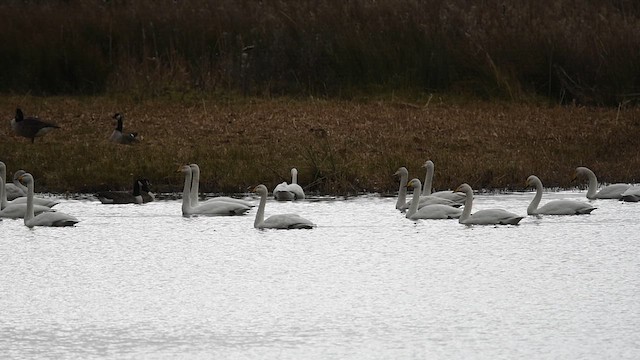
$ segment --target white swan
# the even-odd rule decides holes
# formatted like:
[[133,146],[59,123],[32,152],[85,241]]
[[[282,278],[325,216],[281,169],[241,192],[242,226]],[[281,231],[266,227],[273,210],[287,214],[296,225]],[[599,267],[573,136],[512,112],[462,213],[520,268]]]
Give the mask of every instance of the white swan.
[[[401,167],[393,174],[400,177],[400,184],[398,192],[398,198],[396,204],[396,209],[403,211],[407,210],[411,206],[412,201],[407,202],[406,198],[408,179],[408,171],[405,167]],[[427,205],[438,204],[453,206],[460,206],[454,202],[450,200],[433,196],[427,196],[421,195],[419,205],[418,203],[418,208],[420,208]]]
[[536,190],[536,194],[527,209],[527,215],[535,215],[539,214],[544,215],[575,215],[588,214],[596,209],[587,203],[570,200],[556,200],[550,201],[540,207],[538,207],[542,197],[543,189],[543,185],[540,179],[534,175],[530,175],[526,181],[526,187],[533,186]]
[[459,219],[459,223],[467,225],[516,225],[524,217],[502,209],[488,209],[480,210],[471,215],[473,199],[473,190],[468,184],[464,183],[458,187],[455,191],[460,191],[465,193],[466,199],[463,212]]
[[7,200],[13,200],[19,197],[26,197],[27,191],[27,187],[22,184],[18,181],[19,177],[23,175],[26,172],[23,170],[19,170],[14,173],[13,178],[13,183],[6,183],[5,188]]
[[429,195],[444,198],[452,201],[458,204],[463,204],[466,198],[464,193],[458,192],[446,191],[442,191],[432,192],[432,185],[434,173],[434,164],[431,160],[427,160],[423,165],[426,169],[425,181],[424,186],[422,190],[422,195]]
[[222,201],[216,201],[208,202],[192,206],[190,192],[192,180],[192,168],[188,165],[184,165],[178,170],[185,174],[185,179],[183,191],[182,210],[183,216],[198,215],[221,216],[243,215],[250,210],[250,207],[241,204]]
[[577,167],[573,178],[574,182],[578,176],[586,176],[589,181],[588,188],[586,196],[589,199],[620,199],[622,195],[631,185],[622,183],[618,183],[605,186],[598,191],[597,192],[598,182],[595,173],[591,170],[585,167]]
[[279,201],[285,201],[298,200],[305,199],[305,195],[304,191],[301,186],[297,182],[297,178],[298,172],[296,168],[291,168],[291,184],[287,184],[287,182],[283,182],[279,184],[274,188],[273,193],[275,199]]
[[202,204],[214,201],[224,201],[234,203],[241,204],[248,207],[253,207],[254,205],[247,201],[230,197],[223,196],[211,198],[199,203],[199,189],[200,169],[197,164],[194,163],[189,165],[191,167],[192,177],[191,185],[190,190],[190,194],[191,206],[195,207]]
[[626,191],[621,194],[621,200],[627,202],[639,202],[640,200],[640,186],[630,186]]
[[262,184],[255,187],[253,191],[260,195],[260,202],[254,223],[254,227],[260,229],[310,229],[316,226],[312,222],[296,214],[279,214],[271,216],[265,220],[264,215],[268,191],[266,187]]
[[34,213],[34,180],[31,174],[26,173],[20,177],[20,181],[26,184],[28,190],[27,193],[27,210],[24,219],[24,223],[27,227],[42,226],[57,227],[68,226],[72,226],[79,222],[79,220],[72,216],[58,211],[52,212],[44,212],[36,216]]
[[461,209],[446,205],[438,204],[433,204],[424,206],[418,210],[418,205],[422,187],[421,182],[417,179],[412,179],[406,187],[413,187],[413,197],[411,205],[406,213],[406,217],[413,220],[422,219],[450,219],[459,218],[462,213]]
[[[4,178],[0,176],[0,218],[9,218],[13,219],[24,218],[27,210],[27,203],[19,204],[8,204],[6,197],[6,193],[4,183]],[[39,205],[34,205],[34,214],[36,215],[42,212],[49,212],[54,210],[48,207]],[[7,204],[6,206],[2,206],[2,204]],[[24,173],[22,171],[21,177]]]
[[[27,204],[27,196],[22,196],[24,197],[19,197],[12,200],[8,201],[6,197],[0,200],[0,210],[10,205],[15,204]],[[58,204],[60,201],[50,199],[38,198],[34,198],[34,204],[43,206],[52,207]],[[6,165],[0,160],[0,176],[5,182],[6,174]],[[16,172],[20,173],[21,171]],[[24,174],[24,172],[21,173]]]

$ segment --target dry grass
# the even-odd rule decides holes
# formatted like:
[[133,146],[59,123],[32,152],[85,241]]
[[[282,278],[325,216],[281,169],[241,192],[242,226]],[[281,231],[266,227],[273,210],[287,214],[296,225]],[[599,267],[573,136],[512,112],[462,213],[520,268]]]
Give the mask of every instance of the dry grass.
[[[309,192],[343,194],[363,192],[391,192],[397,189],[397,179],[391,175],[401,166],[407,166],[411,176],[424,177],[422,162],[431,158],[436,164],[435,188],[453,188],[464,181],[476,188],[502,188],[521,189],[527,176],[533,174],[540,176],[546,186],[570,187],[574,167],[582,165],[592,168],[603,182],[639,182],[639,152],[640,108],[610,109],[579,107],[549,107],[519,104],[463,103],[437,98],[414,104],[388,100],[352,101],[240,99],[226,102],[204,99],[187,102],[154,100],[142,102],[104,97],[71,98],[12,97],[0,97],[6,126],[0,127],[0,159],[6,163],[10,173],[22,168],[35,174],[39,191],[69,192],[90,192],[102,189],[127,189],[134,176],[149,177],[158,192],[181,191],[182,177],[175,171],[179,164],[197,162],[202,168],[201,190],[207,192],[244,192],[250,186],[264,182],[270,189],[277,183],[289,179],[289,169],[295,166],[300,170],[299,180]],[[17,106],[21,106],[27,116],[36,115],[56,122],[62,127],[31,144],[28,139],[14,137],[8,124]],[[124,146],[107,142],[114,125],[110,116],[117,111],[125,113],[125,130],[138,131],[145,137],[137,146]]]

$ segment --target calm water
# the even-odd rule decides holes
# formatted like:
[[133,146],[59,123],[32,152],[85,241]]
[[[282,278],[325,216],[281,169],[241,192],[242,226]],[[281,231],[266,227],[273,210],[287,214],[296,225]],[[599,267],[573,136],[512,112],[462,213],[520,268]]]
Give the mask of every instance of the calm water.
[[[537,358],[578,359],[640,359],[640,205],[608,200],[594,201],[598,209],[588,216],[525,218],[518,227],[464,226],[453,220],[408,221],[394,208],[395,199],[365,196],[347,200],[268,203],[266,213],[297,212],[318,224],[314,230],[260,231],[252,227],[255,210],[245,217],[181,217],[180,201],[160,201],[144,205],[104,205],[88,200],[65,200],[56,208],[77,216],[82,222],[73,228],[26,228],[20,220],[0,221],[0,358],[237,359],[400,359],[420,358],[491,359]],[[474,208],[502,207],[524,215],[533,193],[476,196]],[[560,198],[584,199],[584,192],[547,193],[543,201]]]

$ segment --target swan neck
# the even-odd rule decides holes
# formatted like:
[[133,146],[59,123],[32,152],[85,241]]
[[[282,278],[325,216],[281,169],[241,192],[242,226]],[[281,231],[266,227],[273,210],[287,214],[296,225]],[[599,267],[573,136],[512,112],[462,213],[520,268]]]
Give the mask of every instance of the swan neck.
[[0,177],[0,210],[4,209],[8,204],[7,197],[5,189],[5,184],[4,177]]
[[473,197],[473,191],[469,189],[465,189],[465,203],[463,211],[459,219],[459,223],[463,223],[470,217],[472,209]]
[[588,186],[587,197],[587,198],[591,199],[595,199],[597,191],[598,183],[596,175],[591,171],[588,171],[587,174],[589,182]]
[[195,168],[191,168],[192,180],[191,178],[190,185],[190,190],[189,194],[190,198],[191,206],[197,206],[198,202],[199,186],[199,182],[200,172],[198,167],[193,167]]
[[256,217],[254,223],[254,227],[257,228],[264,222],[264,217],[265,209],[266,205],[267,195],[265,192],[261,192],[261,196],[260,201],[256,215]]
[[0,210],[5,208],[8,204],[7,198],[5,190],[5,186],[6,168],[4,164],[5,163],[0,163],[0,178],[1,184],[0,182],[1,187],[0,192]]
[[411,204],[406,214],[406,217],[409,218],[414,215],[417,211],[418,209],[418,205],[420,201],[421,191],[420,187],[415,187],[413,191],[413,196]]
[[398,193],[398,199],[396,205],[396,209],[400,209],[405,205],[406,201],[406,189],[408,181],[408,174],[404,173],[401,173],[399,190]]
[[27,207],[24,219],[25,224],[30,220],[34,218],[34,181],[30,181],[27,185]]
[[535,182],[536,194],[527,209],[527,211],[528,215],[532,215],[536,213],[538,207],[541,200],[543,191],[543,187],[541,183],[539,182]]
[[186,171],[185,174],[185,179],[183,191],[182,209],[183,215],[190,214],[191,210],[190,194],[189,193],[191,185],[192,177],[191,171]]
[[291,173],[292,180],[291,183],[293,184],[297,184],[297,172],[296,170],[292,170]]
[[431,166],[427,166],[427,169],[425,178],[425,182],[422,190],[422,194],[426,196],[431,195],[432,191],[432,182],[433,180],[434,170]]

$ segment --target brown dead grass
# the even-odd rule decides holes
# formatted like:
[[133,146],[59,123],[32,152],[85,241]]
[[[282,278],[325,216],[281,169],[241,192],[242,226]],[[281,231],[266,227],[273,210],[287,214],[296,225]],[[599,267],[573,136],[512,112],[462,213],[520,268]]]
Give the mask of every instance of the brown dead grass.
[[[242,192],[261,182],[271,188],[281,181],[289,181],[289,168],[299,168],[299,181],[310,193],[343,194],[366,192],[394,192],[398,181],[391,175],[401,166],[407,166],[412,177],[424,178],[423,162],[430,158],[437,165],[434,186],[438,189],[454,188],[465,181],[475,188],[521,189],[528,174],[537,174],[547,186],[569,187],[576,166],[589,166],[603,182],[638,182],[640,176],[639,155],[640,108],[618,109],[575,107],[549,107],[525,104],[464,103],[434,98],[427,106],[396,101],[339,101],[278,99],[161,101],[135,102],[131,100],[105,97],[71,98],[21,97],[5,96],[0,98],[6,125],[0,128],[0,159],[6,163],[10,174],[21,168],[35,174],[38,191],[68,192],[90,192],[102,189],[127,189],[135,176],[149,177],[158,192],[181,191],[182,178],[176,171],[179,164],[197,162],[202,170],[201,190],[205,192]],[[61,128],[32,143],[12,135],[9,124],[17,106],[22,107],[28,117],[34,115],[59,123]],[[107,140],[113,128],[113,112],[125,113],[125,130],[140,132],[145,139],[136,146],[115,145]]]

